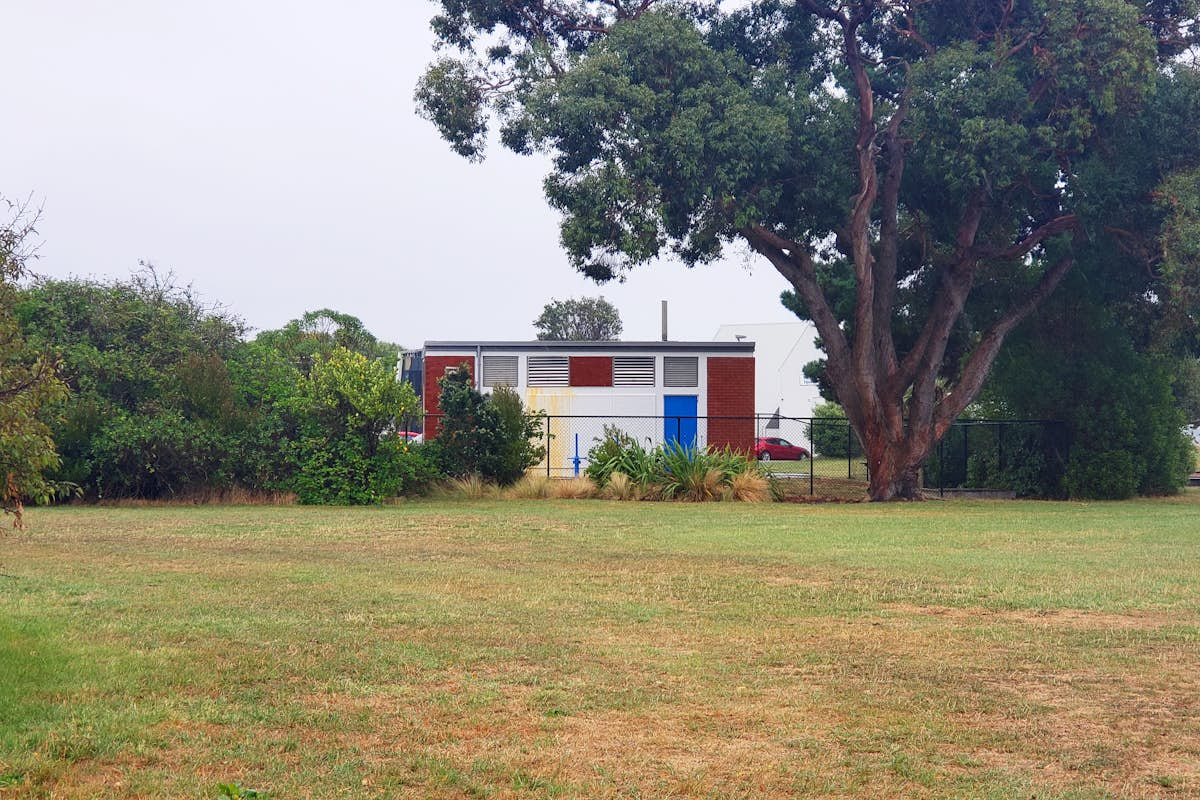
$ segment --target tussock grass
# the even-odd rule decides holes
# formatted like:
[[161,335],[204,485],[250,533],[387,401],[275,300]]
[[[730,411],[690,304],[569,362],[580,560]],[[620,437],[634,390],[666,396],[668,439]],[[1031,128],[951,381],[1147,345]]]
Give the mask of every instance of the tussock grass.
[[597,497],[599,492],[595,484],[586,477],[582,476],[551,481],[550,492],[551,496],[557,499],[587,499]]
[[448,500],[464,500],[475,501],[500,496],[500,489],[477,475],[471,475],[450,479],[441,485],[434,493],[437,498]]
[[513,499],[543,499],[551,496],[551,487],[552,479],[544,475],[529,474],[505,491],[504,496]]
[[505,798],[734,797],[1042,798],[1189,797],[1200,794],[1200,731],[1194,713],[1200,685],[1200,566],[1196,555],[1200,492],[1177,498],[1123,503],[950,502],[897,505],[551,503],[518,500],[414,501],[386,508],[242,507],[32,509],[31,534],[0,539],[0,729],[0,797],[213,797],[219,782],[253,787],[271,797]]
[[610,474],[608,482],[602,491],[602,496],[608,499],[627,501],[637,499],[637,486],[628,475],[622,472],[615,471]]
[[762,474],[752,471],[735,474],[730,481],[731,498],[737,501],[757,503],[772,501],[772,495],[769,480]]

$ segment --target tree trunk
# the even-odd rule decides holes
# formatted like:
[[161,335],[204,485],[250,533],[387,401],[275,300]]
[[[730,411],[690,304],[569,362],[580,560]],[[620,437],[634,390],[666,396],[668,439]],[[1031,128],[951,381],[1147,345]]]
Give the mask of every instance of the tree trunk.
[[[866,453],[869,473],[868,496],[871,501],[913,500],[920,499],[920,471],[931,450],[930,436],[919,437],[911,429],[902,439],[897,440],[881,431],[874,431],[862,437]],[[916,441],[914,437],[920,438],[927,441]]]

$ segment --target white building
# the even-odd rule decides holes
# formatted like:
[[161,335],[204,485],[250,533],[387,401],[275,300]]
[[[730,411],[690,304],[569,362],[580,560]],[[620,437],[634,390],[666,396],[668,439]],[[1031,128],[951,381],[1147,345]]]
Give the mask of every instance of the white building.
[[438,380],[451,370],[465,365],[477,387],[486,392],[502,384],[515,389],[530,410],[546,414],[552,436],[548,450],[551,470],[561,470],[584,454],[611,424],[647,445],[678,442],[686,446],[724,448],[753,452],[755,432],[754,407],[755,343],[746,339],[717,342],[682,342],[442,341],[424,343],[424,378],[425,434],[436,439],[440,410]]
[[808,381],[803,374],[804,364],[824,358],[824,354],[815,346],[816,332],[812,323],[798,321],[793,323],[754,323],[721,325],[713,339],[718,342],[749,341],[755,342],[755,412],[761,416],[812,417],[814,407],[822,402],[816,383]]

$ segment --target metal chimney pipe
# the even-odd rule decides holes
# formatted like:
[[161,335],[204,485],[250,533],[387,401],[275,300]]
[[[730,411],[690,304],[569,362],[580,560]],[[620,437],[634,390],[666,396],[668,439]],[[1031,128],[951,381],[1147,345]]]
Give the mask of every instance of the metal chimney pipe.
[[662,341],[668,341],[668,300],[661,300],[661,312],[662,322],[661,326],[662,336]]

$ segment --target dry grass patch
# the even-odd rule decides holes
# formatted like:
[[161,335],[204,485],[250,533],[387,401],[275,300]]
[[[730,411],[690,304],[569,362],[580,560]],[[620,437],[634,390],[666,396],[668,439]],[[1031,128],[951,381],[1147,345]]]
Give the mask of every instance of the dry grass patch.
[[551,496],[557,499],[586,499],[596,497],[599,493],[597,487],[588,477],[580,477],[556,480],[552,482],[550,492]]
[[35,534],[1,540],[6,602],[0,614],[0,797],[207,797],[228,780],[281,797],[657,797],[1170,798],[1200,795],[1200,609],[1194,523],[1198,505],[1191,498],[1130,504],[947,503],[881,507],[420,501],[383,509],[66,509],[31,513]]

